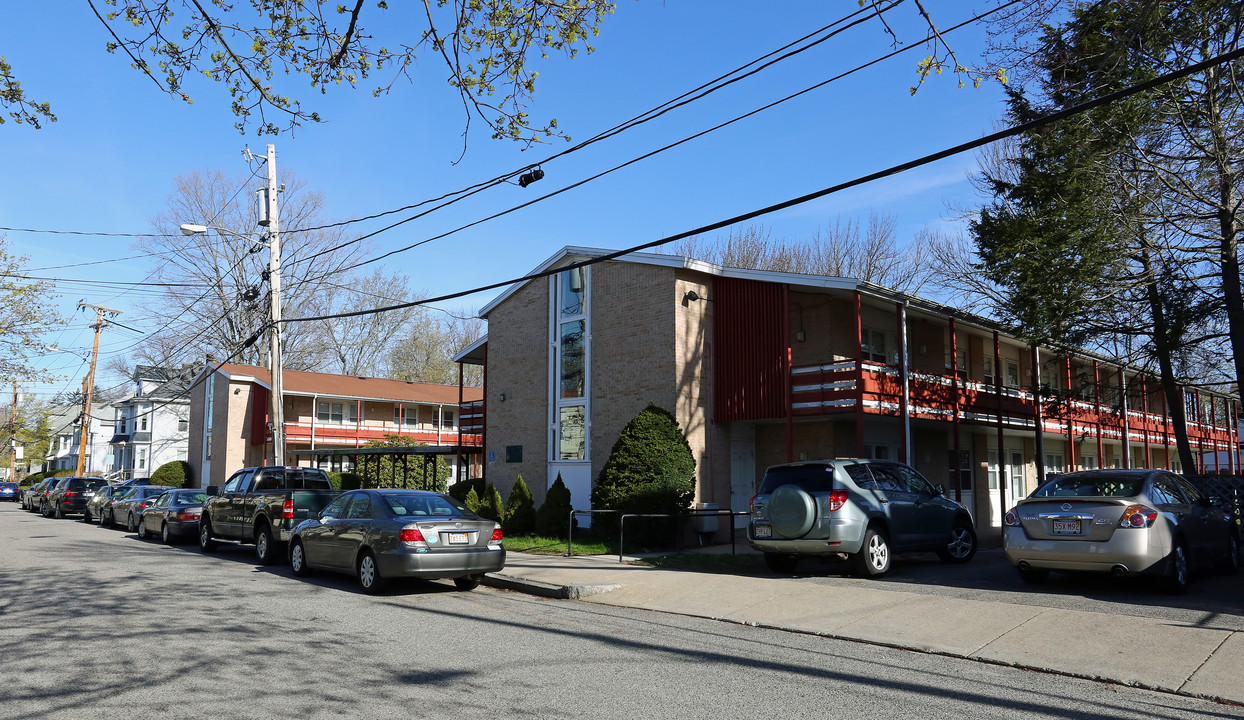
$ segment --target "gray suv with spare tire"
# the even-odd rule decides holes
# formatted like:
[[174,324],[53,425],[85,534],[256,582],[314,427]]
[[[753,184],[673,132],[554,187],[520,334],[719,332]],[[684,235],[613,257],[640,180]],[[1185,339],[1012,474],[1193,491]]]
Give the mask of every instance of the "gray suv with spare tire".
[[889,571],[892,552],[933,551],[945,562],[965,563],[974,556],[978,543],[971,516],[963,506],[947,497],[941,485],[934,486],[910,466],[899,462],[861,459],[836,459],[785,464],[769,467],[751,504],[751,519],[747,531],[750,547],[763,552],[768,567],[777,572],[792,572],[801,556],[846,556],[860,576],[877,577]]

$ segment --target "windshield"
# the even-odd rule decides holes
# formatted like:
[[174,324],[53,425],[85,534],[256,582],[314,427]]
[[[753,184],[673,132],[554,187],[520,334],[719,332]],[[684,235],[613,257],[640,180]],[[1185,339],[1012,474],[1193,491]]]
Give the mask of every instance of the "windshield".
[[454,516],[469,512],[466,508],[446,497],[437,495],[381,494],[384,500],[395,515],[402,516]]
[[1037,489],[1031,496],[1035,498],[1054,497],[1133,497],[1140,494],[1144,481],[1143,476],[1118,474],[1085,474],[1064,476],[1053,480]]

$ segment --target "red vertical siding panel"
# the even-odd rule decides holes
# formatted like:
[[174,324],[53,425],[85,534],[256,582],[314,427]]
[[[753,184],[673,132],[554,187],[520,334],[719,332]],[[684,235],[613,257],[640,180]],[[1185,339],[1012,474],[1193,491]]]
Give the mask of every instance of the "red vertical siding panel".
[[787,318],[783,312],[785,285],[730,278],[719,278],[714,281],[714,358],[717,370],[715,378],[716,419],[720,421],[769,419],[784,418],[787,413],[787,382],[785,343]]

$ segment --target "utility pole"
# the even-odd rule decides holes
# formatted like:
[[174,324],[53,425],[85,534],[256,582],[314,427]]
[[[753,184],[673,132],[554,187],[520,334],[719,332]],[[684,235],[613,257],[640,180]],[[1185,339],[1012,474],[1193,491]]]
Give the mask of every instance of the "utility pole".
[[12,437],[10,452],[8,482],[17,482],[15,469],[16,465],[16,456],[17,434],[18,426],[17,422],[18,414],[18,386],[17,381],[15,378],[12,382],[13,389],[12,402],[12,417],[11,421]]
[[285,465],[285,430],[284,426],[281,327],[282,313],[281,294],[278,195],[280,191],[276,174],[276,154],[274,144],[267,144],[267,189],[261,192],[266,196],[266,207],[261,207],[259,223],[268,227],[270,259],[269,266],[271,332],[270,337],[270,357],[272,381],[271,410],[274,465],[279,466]]
[[80,301],[77,307],[94,309],[97,313],[97,321],[90,326],[94,331],[94,340],[89,372],[83,383],[84,399],[81,426],[81,433],[76,475],[83,476],[85,472],[86,451],[90,426],[90,418],[97,361],[100,332],[104,326],[104,315],[108,314],[112,316],[121,315],[122,311],[85,303]]

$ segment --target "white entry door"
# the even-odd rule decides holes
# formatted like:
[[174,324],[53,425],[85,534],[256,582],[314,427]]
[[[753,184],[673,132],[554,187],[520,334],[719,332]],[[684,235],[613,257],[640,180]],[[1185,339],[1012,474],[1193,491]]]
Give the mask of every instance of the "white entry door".
[[[736,422],[731,424],[730,453],[731,495],[730,509],[736,513],[745,513],[749,511],[749,503],[756,490],[755,427],[749,423]],[[746,515],[735,515],[734,528],[745,527],[749,521]]]

